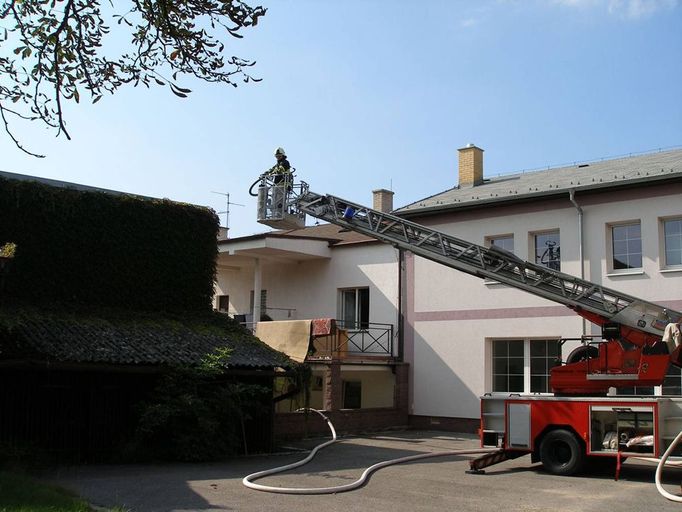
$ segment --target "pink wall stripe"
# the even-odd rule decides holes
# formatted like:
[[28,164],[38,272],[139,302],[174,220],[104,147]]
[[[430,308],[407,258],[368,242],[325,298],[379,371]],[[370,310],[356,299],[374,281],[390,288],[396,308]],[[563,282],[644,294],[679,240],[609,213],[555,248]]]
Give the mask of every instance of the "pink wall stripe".
[[[560,305],[556,306],[505,308],[458,310],[413,312],[412,317],[412,322],[467,320],[496,319],[527,318],[559,317],[570,316],[578,316],[572,310],[564,306]],[[678,300],[671,301],[659,301],[661,305],[665,306],[678,311],[682,310],[682,301]]]
[[415,312],[414,317],[414,321],[440,321],[463,320],[496,319],[525,318],[555,317],[562,316],[575,316],[575,312],[564,306],[547,306],[543,307],[498,308],[490,309],[482,309],[460,310],[441,311]]

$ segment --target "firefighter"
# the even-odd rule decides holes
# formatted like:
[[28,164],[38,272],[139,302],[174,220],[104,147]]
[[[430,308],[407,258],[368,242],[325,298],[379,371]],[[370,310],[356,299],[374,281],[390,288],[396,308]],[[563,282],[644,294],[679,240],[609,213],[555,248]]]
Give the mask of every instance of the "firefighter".
[[282,215],[283,204],[284,198],[291,186],[292,176],[291,165],[287,159],[285,151],[282,147],[278,147],[275,151],[275,157],[277,162],[266,174],[273,177],[273,203]]
[[285,151],[282,147],[278,147],[275,151],[275,157],[277,162],[268,172],[269,175],[273,175],[275,184],[281,183],[283,181],[290,181],[291,173],[291,166],[287,159]]

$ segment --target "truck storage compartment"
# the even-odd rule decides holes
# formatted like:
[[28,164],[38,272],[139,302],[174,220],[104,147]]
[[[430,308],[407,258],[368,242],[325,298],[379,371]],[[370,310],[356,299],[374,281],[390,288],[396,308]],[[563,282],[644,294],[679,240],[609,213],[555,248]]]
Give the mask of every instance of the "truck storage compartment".
[[612,453],[619,452],[645,454],[653,455],[655,446],[654,411],[653,406],[592,406],[590,410],[590,452],[595,453]]

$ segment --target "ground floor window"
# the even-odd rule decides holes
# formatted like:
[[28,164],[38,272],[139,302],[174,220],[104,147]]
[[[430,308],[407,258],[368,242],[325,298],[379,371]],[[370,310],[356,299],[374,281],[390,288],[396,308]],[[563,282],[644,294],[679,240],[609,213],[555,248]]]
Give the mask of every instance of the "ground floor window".
[[492,340],[492,392],[546,393],[552,392],[549,385],[550,369],[561,360],[561,348],[557,339],[512,339],[510,340]]
[[662,387],[662,395],[682,395],[682,369],[676,366],[670,365]]
[[224,313],[228,313],[229,309],[229,295],[218,295],[217,298],[217,302],[216,306],[218,311]]
[[362,387],[360,381],[343,381],[343,409],[357,409],[361,408],[361,401]]
[[616,395],[637,395],[648,396],[675,395],[679,396],[682,395],[682,369],[671,364],[668,369],[662,385],[657,386],[635,387],[621,388],[615,390]]

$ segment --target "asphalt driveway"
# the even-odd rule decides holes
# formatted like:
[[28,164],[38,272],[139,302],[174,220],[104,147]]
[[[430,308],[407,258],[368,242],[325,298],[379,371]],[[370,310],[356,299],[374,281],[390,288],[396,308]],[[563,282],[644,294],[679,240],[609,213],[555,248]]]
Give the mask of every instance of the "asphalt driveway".
[[[655,466],[647,462],[626,461],[619,481],[615,481],[612,468],[595,469],[579,477],[558,477],[545,473],[539,464],[531,464],[530,457],[524,457],[489,468],[484,476],[466,474],[468,457],[445,457],[384,468],[375,473],[364,487],[351,492],[319,496],[301,496],[266,493],[250,490],[242,485],[241,480],[245,475],[268,468],[288,464],[304,457],[304,453],[289,453],[280,455],[244,457],[222,463],[203,464],[93,466],[64,468],[47,475],[46,479],[73,490],[94,504],[106,507],[121,506],[134,512],[199,511],[312,511],[337,512],[366,511],[381,512],[449,510],[466,511],[593,511],[597,512],[682,510],[682,505],[668,501],[658,494],[653,482]],[[257,482],[269,485],[289,487],[324,487],[352,482],[357,479],[365,468],[379,461],[421,453],[478,447],[478,440],[471,436],[436,432],[409,431],[385,433],[364,438],[348,438],[323,450],[307,465],[285,474],[272,476]],[[666,470],[667,490],[679,493],[682,469]],[[313,446],[325,439],[300,444]]]

